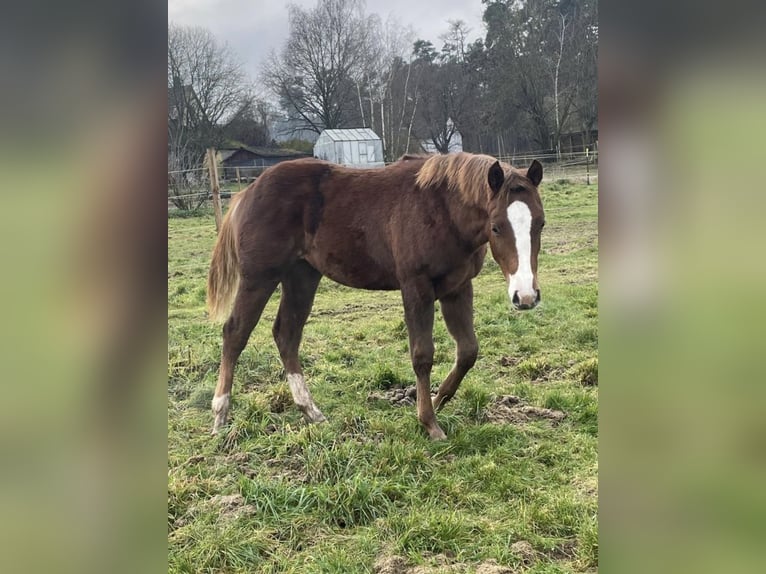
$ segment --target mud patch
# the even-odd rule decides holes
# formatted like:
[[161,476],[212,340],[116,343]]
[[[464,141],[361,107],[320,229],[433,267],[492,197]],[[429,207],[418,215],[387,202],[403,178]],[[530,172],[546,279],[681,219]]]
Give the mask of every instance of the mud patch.
[[238,452],[230,455],[226,457],[226,460],[235,463],[247,463],[250,459],[250,454],[247,452]]
[[[497,398],[488,405],[483,413],[483,421],[499,424],[520,424],[535,420],[550,420],[553,424],[557,424],[566,418],[566,412],[524,404],[521,398],[511,395],[505,395]],[[407,406],[416,404],[416,386],[411,386],[404,388],[396,388],[381,392],[373,392],[368,395],[368,401],[374,401],[379,400],[388,402],[393,406]],[[435,398],[436,394],[432,388],[431,399]]]
[[516,554],[517,554],[523,563],[528,566],[533,564],[536,560],[536,552],[530,543],[524,540],[520,540],[512,544],[510,548]]
[[567,540],[556,547],[550,555],[554,560],[575,560],[577,553],[577,542],[574,540]]
[[268,395],[269,411],[277,414],[282,413],[290,407],[293,403],[293,399],[289,390],[283,386],[280,386]]
[[556,410],[533,406],[525,404],[520,397],[510,395],[504,395],[494,400],[484,411],[484,419],[488,422],[498,424],[521,424],[529,422],[533,420],[549,420],[554,424],[558,424],[566,417],[566,413]]
[[[380,392],[373,392],[368,395],[368,400],[372,401],[376,400],[380,400],[388,402],[394,406],[408,406],[416,404],[416,395],[417,397],[416,385],[405,387],[399,387],[393,388]],[[436,395],[432,390],[432,398]]]
[[504,356],[499,360],[500,366],[507,367],[512,367],[517,365],[522,359],[516,357]]
[[413,566],[408,564],[407,559],[401,556],[394,555],[381,557],[375,563],[373,570],[374,574],[503,574],[514,574],[514,570],[506,566],[499,565],[495,560],[490,559],[479,564],[451,563],[449,558],[440,554],[430,558],[436,564]]
[[394,555],[379,558],[374,564],[373,571],[376,574],[406,574],[409,570],[406,559],[400,556]]
[[219,507],[223,513],[244,505],[244,498],[239,494],[232,494],[230,495],[216,495],[209,499],[209,504]]
[[497,562],[493,560],[489,560],[482,563],[475,569],[475,574],[513,574],[514,570],[508,567],[497,564]]
[[246,504],[244,499],[239,493],[228,495],[216,495],[205,501],[201,502],[195,510],[208,511],[214,509],[218,511],[220,517],[225,520],[230,520],[256,513],[256,507]]

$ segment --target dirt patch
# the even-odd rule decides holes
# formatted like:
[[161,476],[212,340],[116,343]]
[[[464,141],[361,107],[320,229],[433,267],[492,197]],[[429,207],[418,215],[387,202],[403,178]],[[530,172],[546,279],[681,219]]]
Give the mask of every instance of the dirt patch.
[[209,503],[220,507],[222,511],[232,510],[240,506],[244,505],[244,498],[239,494],[232,494],[230,495],[216,495],[209,499]]
[[396,555],[380,557],[375,563],[373,571],[376,574],[514,574],[514,570],[509,567],[500,565],[496,561],[491,559],[476,565],[461,563],[451,563],[449,558],[440,554],[432,557],[435,564],[415,566],[409,565],[406,558]]
[[298,455],[285,455],[279,458],[268,459],[265,463],[265,466],[268,470],[270,476],[283,479],[290,482],[303,483],[307,482],[306,469],[304,463]]
[[576,558],[577,552],[577,544],[576,540],[568,540],[558,545],[549,555],[556,560],[572,560]]
[[530,543],[524,540],[520,540],[511,545],[511,550],[519,556],[519,557],[525,565],[532,565],[536,560],[536,552]]
[[516,357],[504,356],[499,360],[500,366],[507,367],[512,367],[517,365],[522,359]]
[[475,569],[475,574],[513,574],[514,570],[508,567],[497,564],[497,562],[493,560],[489,560],[482,563]]
[[494,400],[484,411],[484,419],[491,423],[502,424],[522,424],[530,421],[539,419],[548,420],[555,424],[559,423],[566,417],[566,413],[556,410],[533,406],[525,404],[521,398],[511,395],[504,395]]
[[208,508],[213,507],[218,509],[220,516],[224,519],[232,519],[253,514],[257,511],[254,506],[246,504],[244,498],[239,494],[232,494],[230,495],[215,495],[204,503]]
[[409,570],[406,559],[400,556],[395,555],[391,556],[380,557],[375,563],[373,570],[375,574],[407,574]]
[[250,454],[247,452],[238,452],[227,456],[226,459],[234,463],[247,463],[250,459]]
[[281,387],[272,392],[268,397],[269,407],[270,412],[276,413],[278,414],[283,412],[293,405],[293,399],[289,390],[285,388]]
[[[503,395],[494,400],[484,411],[484,418],[487,422],[501,424],[520,424],[539,419],[548,420],[555,424],[560,423],[566,416],[566,412],[528,405],[518,397],[511,395]],[[414,405],[416,401],[416,386],[411,386],[404,388],[396,388],[381,392],[373,392],[368,395],[368,401],[379,400],[388,402],[393,406],[403,406]],[[432,389],[432,399],[436,396]]]
[[[368,400],[382,400],[390,403],[394,406],[407,406],[415,404],[417,394],[416,385],[405,387],[397,387],[389,389],[385,391],[377,392],[373,392],[368,395]],[[432,392],[432,397],[436,395]]]

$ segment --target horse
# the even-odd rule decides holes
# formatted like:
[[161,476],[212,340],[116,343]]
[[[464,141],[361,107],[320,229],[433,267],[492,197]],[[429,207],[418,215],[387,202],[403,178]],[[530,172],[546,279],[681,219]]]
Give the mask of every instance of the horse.
[[[219,377],[212,402],[214,435],[225,425],[230,407],[234,367],[274,290],[281,284],[281,299],[272,331],[295,404],[310,424],[326,421],[306,385],[297,350],[322,276],[352,288],[401,291],[411,360],[416,377],[417,417],[431,440],[447,438],[434,415],[451,399],[478,356],[478,345],[474,330],[472,279],[481,271],[488,246],[505,276],[510,303],[518,310],[533,309],[541,300],[536,268],[545,213],[538,190],[544,172],[537,159],[526,169],[517,169],[486,155],[459,154],[406,157],[384,168],[370,169],[349,168],[310,158],[282,162],[267,169],[256,181],[232,200],[214,248],[208,279],[207,304],[212,320],[225,320]],[[434,352],[433,336],[434,306],[438,299],[447,328],[456,343],[456,361],[432,401],[430,377]]]

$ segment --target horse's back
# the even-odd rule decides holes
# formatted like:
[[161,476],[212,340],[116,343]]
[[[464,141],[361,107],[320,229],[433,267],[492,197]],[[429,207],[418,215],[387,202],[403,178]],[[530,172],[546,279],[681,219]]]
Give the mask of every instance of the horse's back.
[[332,166],[331,175],[320,182],[319,193],[322,203],[321,224],[309,236],[306,259],[328,277],[347,286],[376,290],[400,289],[394,245],[394,222],[397,214],[408,203],[414,184],[417,165],[401,166],[395,164],[386,168],[360,169]]
[[419,190],[416,185],[416,176],[425,158],[405,158],[386,168],[368,169],[349,168],[310,158],[284,162],[265,170],[243,200],[240,231],[240,259],[252,275],[279,274],[300,258],[305,260],[324,275],[346,286],[375,290],[400,289],[402,276],[427,275],[445,286],[469,280],[478,270],[474,255],[464,252],[462,244],[453,237],[449,215],[443,194]]
[[[383,168],[362,170],[347,168],[312,158],[283,162],[267,169],[247,191],[238,209],[240,256],[244,273],[247,265],[251,274],[260,274],[267,270],[276,272],[300,258],[304,258],[322,273],[339,282],[356,287],[374,289],[397,289],[387,228],[390,212],[394,207],[402,180],[401,170]],[[414,182],[414,166],[410,166],[410,181]]]

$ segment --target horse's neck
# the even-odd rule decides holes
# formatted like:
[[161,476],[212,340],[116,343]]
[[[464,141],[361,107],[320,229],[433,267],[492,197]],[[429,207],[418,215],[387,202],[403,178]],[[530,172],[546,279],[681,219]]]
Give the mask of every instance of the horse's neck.
[[464,243],[468,244],[477,249],[482,245],[488,242],[489,238],[487,232],[489,215],[486,206],[479,205],[465,202],[463,197],[453,197],[449,204],[450,216]]

